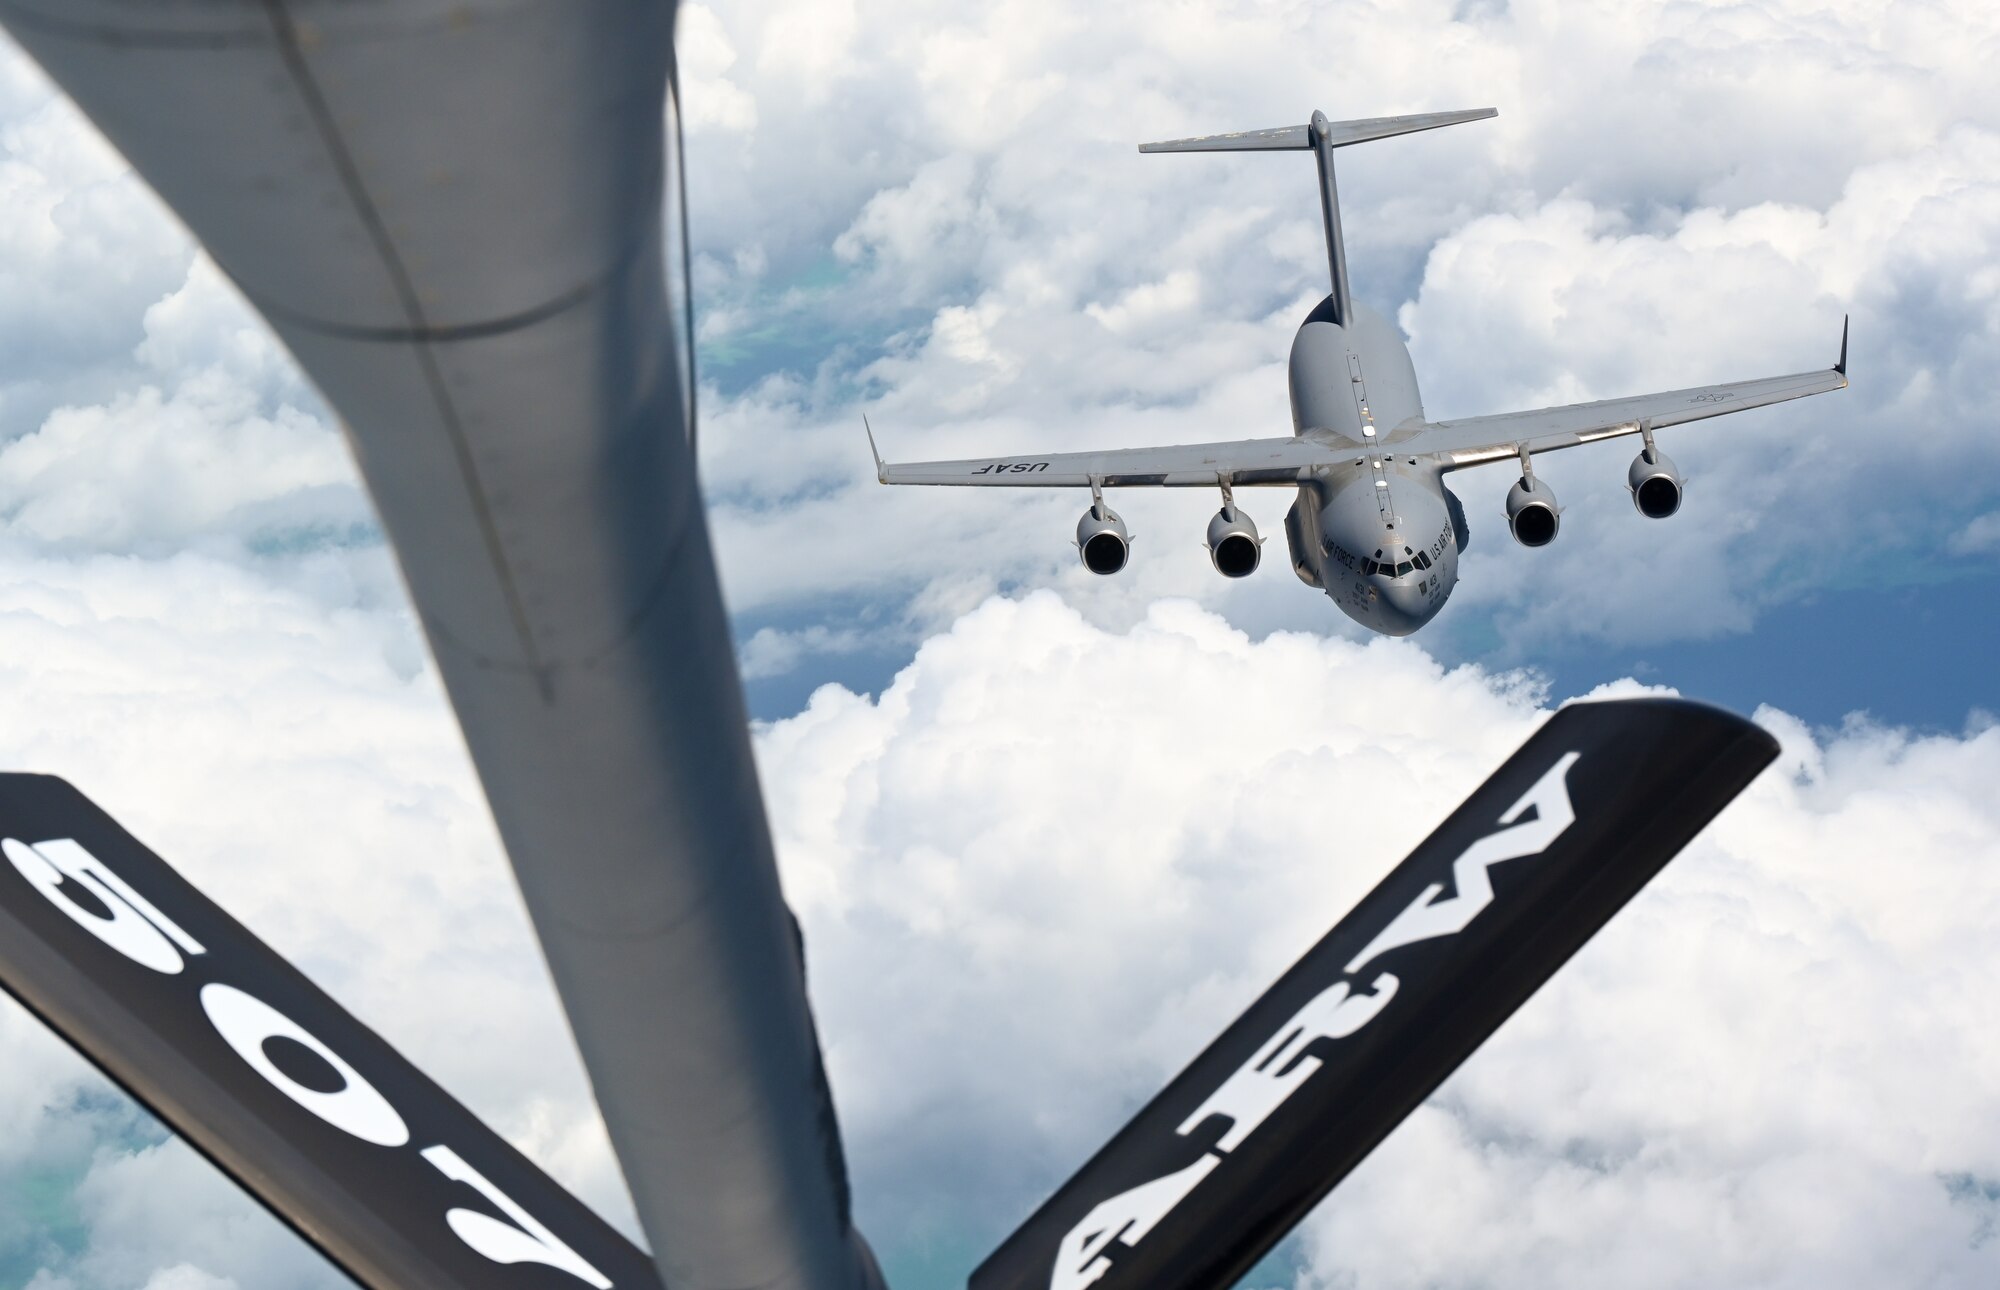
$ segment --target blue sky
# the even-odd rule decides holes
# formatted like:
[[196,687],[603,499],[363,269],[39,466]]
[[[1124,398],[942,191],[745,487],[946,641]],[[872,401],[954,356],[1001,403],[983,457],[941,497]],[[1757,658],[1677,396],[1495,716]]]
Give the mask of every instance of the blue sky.
[[[1213,0],[1172,7],[768,0],[683,7],[681,48],[701,351],[703,471],[789,897],[800,913],[863,1220],[901,1286],[949,1285],[1562,700],[1659,685],[1756,713],[1786,744],[1782,762],[1307,1222],[1260,1283],[1311,1288],[1990,1285],[2000,1267],[2000,1053],[1988,1039],[2000,901],[2000,703],[1989,663],[2000,595],[2000,93],[1989,75],[2000,19],[1978,2],[1294,5]],[[0,735],[5,764],[66,774],[587,1200],[629,1223],[619,1180],[429,659],[336,427],[253,315],[31,64],[0,55]],[[1369,641],[1276,561],[1240,584],[1215,576],[1198,543],[1214,499],[1194,491],[1116,497],[1139,539],[1124,575],[1093,578],[1068,545],[1080,498],[877,488],[859,418],[901,457],[1140,445],[1282,432],[1285,351],[1325,272],[1309,166],[1296,157],[1140,158],[1139,139],[1490,103],[1500,119],[1343,152],[1341,183],[1358,294],[1404,328],[1433,416],[1496,411],[1830,365],[1844,314],[1854,317],[1851,391],[1663,434],[1692,484],[1681,516],[1646,522],[1624,495],[1625,444],[1560,453],[1541,468],[1567,507],[1558,543],[1531,553],[1504,536],[1502,466],[1457,475],[1474,536],[1453,603],[1414,641]],[[314,1258],[9,1004],[0,1026],[0,1281],[41,1290],[229,1290],[333,1283]],[[1285,504],[1267,491],[1240,499],[1271,536]]]
[[[1657,642],[1612,652],[1584,645],[1548,651],[1527,666],[1544,678],[1552,695],[1580,694],[1627,676],[1670,687],[1687,696],[1745,712],[1767,703],[1828,728],[1857,715],[1881,723],[1933,731],[1958,731],[2000,709],[1993,650],[2000,639],[2000,576],[1970,562],[1941,579],[1898,586],[1823,589],[1762,611],[1753,631],[1707,639]],[[837,684],[851,690],[880,691],[909,660],[906,648],[820,654],[795,669],[748,683],[753,717],[771,721],[795,713],[822,684]],[[1477,663],[1489,656],[1485,650],[1439,651],[1440,658]],[[799,623],[824,625],[819,615],[803,615]]]

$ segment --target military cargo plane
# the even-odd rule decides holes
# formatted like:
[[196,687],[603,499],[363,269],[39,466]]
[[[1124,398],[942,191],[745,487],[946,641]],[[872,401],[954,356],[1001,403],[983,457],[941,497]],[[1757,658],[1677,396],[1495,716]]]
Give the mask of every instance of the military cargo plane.
[[1125,568],[1132,542],[1124,521],[1103,499],[1106,488],[1146,485],[1220,488],[1222,506],[1207,527],[1206,544],[1216,570],[1230,579],[1248,576],[1260,563],[1262,541],[1254,523],[1234,502],[1236,487],[1281,486],[1297,490],[1283,525],[1294,573],[1366,628],[1392,636],[1410,635],[1434,618],[1451,594],[1469,534],[1463,508],[1443,480],[1452,470],[1493,461],[1517,461],[1522,474],[1505,499],[1510,534],[1525,547],[1546,547],[1557,535],[1562,511],[1551,488],[1533,472],[1534,454],[1624,435],[1640,435],[1644,446],[1628,470],[1628,486],[1639,514],[1659,520],[1677,513],[1683,497],[1683,476],[1653,440],[1657,429],[1846,387],[1846,331],[1833,369],[1520,412],[1442,421],[1426,421],[1409,350],[1392,323],[1351,299],[1332,153],[1344,146],[1496,116],[1491,108],[1336,122],[1316,111],[1307,125],[1143,144],[1140,152],[1311,151],[1317,160],[1332,291],[1305,317],[1288,358],[1293,436],[1166,447],[897,464],[875,458],[881,484],[1090,488],[1093,501],[1077,526],[1076,545],[1085,567],[1106,576]]

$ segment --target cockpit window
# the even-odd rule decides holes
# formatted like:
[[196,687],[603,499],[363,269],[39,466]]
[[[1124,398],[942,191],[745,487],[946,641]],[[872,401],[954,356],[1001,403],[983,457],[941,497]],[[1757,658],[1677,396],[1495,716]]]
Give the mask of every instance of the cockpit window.
[[1360,563],[1360,572],[1365,576],[1402,577],[1420,567],[1416,561],[1390,562],[1364,558]]

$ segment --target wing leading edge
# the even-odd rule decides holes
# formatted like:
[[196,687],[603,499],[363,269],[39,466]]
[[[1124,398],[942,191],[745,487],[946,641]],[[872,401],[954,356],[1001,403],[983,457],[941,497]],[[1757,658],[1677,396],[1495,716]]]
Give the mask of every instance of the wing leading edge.
[[1527,411],[1425,423],[1388,434],[1384,444],[1400,453],[1436,456],[1447,470],[1518,456],[1524,450],[1534,454],[1713,417],[1847,388],[1847,329],[1844,323],[1839,362],[1831,369]]
[[1223,483],[1239,486],[1296,484],[1304,470],[1335,464],[1350,455],[1310,439],[1290,437],[1161,447],[981,458],[913,463],[886,463],[876,455],[877,476],[880,483],[961,486],[1054,487],[1124,486],[1211,487]]

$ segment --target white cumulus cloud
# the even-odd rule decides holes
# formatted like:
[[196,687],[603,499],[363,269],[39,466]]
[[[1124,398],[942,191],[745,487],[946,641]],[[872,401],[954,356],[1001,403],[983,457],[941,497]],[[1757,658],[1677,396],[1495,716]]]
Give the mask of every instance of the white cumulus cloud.
[[[779,623],[748,634],[745,664],[765,677],[867,649],[915,655],[880,695],[830,688],[756,736],[790,895],[800,912],[865,1225],[905,1285],[955,1280],[1536,726],[1550,699],[1515,673],[1440,665],[1457,632],[1498,631],[1503,664],[1569,639],[1647,643],[1736,630],[1882,550],[1982,560],[1994,549],[2000,98],[1989,70],[2000,18],[1973,0],[1495,5],[825,5],[682,6],[684,97],[703,334],[714,341],[701,442],[732,605]],[[622,1189],[469,768],[334,425],[240,301],[67,103],[11,51],[0,78],[0,763],[67,775],[591,1203],[626,1222]],[[1305,1287],[1986,1285],[2000,1272],[2000,1050],[1990,1038],[2000,733],[1807,728],[1767,711],[1787,755],[1309,1221],[1298,1250]],[[1693,482],[1684,520],[1656,527],[1630,514],[1616,448],[1549,459],[1570,516],[1550,552],[1513,550],[1495,522],[1505,471],[1462,475],[1476,540],[1459,600],[1422,643],[1358,642],[1278,561],[1240,585],[1217,579],[1198,543],[1208,495],[1117,496],[1139,540],[1128,575],[1094,580],[1067,546],[1081,497],[876,489],[859,411],[897,457],[1125,446],[1283,433],[1285,346],[1325,283],[1310,167],[1297,157],[1139,158],[1139,139],[1490,102],[1500,120],[1342,153],[1342,187],[1359,292],[1408,328],[1434,413],[1473,412],[1830,363],[1839,315],[1854,313],[1853,391],[1672,435]],[[0,1282],[50,1290],[186,1290],[332,1284],[319,1261],[179,1144],[163,1140],[21,1009],[0,1008]],[[1242,499],[1276,542],[1284,502],[1267,492]],[[850,622],[813,620],[842,596],[866,605]]]
[[[1094,627],[1051,596],[988,603],[933,640],[877,700],[830,688],[759,739],[790,892],[806,925],[816,996],[864,1199],[892,1251],[912,1233],[965,1224],[996,1240],[1341,915],[1542,719],[1547,703],[1515,678],[1441,668],[1419,647],[1278,634],[1257,642],[1189,604],[1161,604],[1125,634]],[[1928,738],[1862,724],[1822,733],[1766,711],[1786,750],[1776,765],[1327,1203],[1306,1227],[1307,1285],[1496,1287],[1600,1284],[1607,1268],[1637,1285],[1977,1285],[2000,1271],[1990,1231],[2000,1179],[2000,1054],[1981,1018],[2000,959],[1988,931],[2000,917],[2000,814],[1985,788],[2000,771],[2000,730]]]

